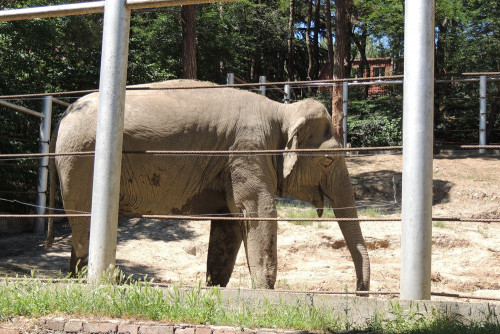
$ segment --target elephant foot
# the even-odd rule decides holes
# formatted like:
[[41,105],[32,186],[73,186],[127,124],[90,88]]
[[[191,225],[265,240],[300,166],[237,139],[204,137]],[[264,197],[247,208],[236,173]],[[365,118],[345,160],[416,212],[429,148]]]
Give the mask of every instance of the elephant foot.
[[357,291],[369,291],[369,284],[370,286],[369,282],[358,282],[357,285]]
[[207,287],[208,286],[215,286],[226,287],[229,281],[230,275],[223,275],[211,274],[207,273],[206,280]]
[[256,275],[254,274],[251,275],[252,284],[252,288],[255,289],[274,289],[275,284],[276,280],[276,275],[264,273],[259,274]]
[[77,257],[74,248],[72,247],[70,262],[70,273],[71,277],[75,277],[77,278],[82,276],[82,273],[84,273],[85,269],[88,265],[88,255],[83,257]]
[[[356,291],[360,292],[365,291],[369,291],[370,287],[370,286],[369,282],[357,281]],[[357,293],[356,295],[358,296],[365,297],[369,296],[369,294],[363,293]]]

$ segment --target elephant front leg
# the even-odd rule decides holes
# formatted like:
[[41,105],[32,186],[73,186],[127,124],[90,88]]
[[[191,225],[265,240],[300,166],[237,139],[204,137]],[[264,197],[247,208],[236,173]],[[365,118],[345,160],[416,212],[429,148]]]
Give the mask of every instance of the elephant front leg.
[[[242,225],[244,243],[247,261],[252,281],[252,287],[257,288],[266,288],[273,289],[276,281],[277,271],[277,221],[270,221],[266,219],[277,217],[274,195],[277,185],[276,171],[272,159],[267,156],[254,156],[250,157],[235,157],[231,164],[231,173],[230,177],[231,183],[225,182],[229,185],[227,190],[229,207],[233,213],[243,213],[246,218],[258,218],[258,220],[246,220]],[[241,147],[238,149],[248,149],[248,147]]]
[[252,288],[263,288],[274,289],[277,273],[277,221],[248,221],[243,224],[244,234],[244,242],[247,260],[248,265],[252,281]]
[[211,226],[207,262],[207,285],[218,285],[224,287],[227,285],[231,276],[239,249],[242,241],[242,233],[239,222],[235,221],[212,221]]

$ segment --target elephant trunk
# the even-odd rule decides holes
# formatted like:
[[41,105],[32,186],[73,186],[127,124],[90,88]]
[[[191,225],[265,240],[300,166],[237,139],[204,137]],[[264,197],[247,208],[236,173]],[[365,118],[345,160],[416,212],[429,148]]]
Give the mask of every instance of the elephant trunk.
[[[325,181],[326,187],[322,188],[325,195],[331,200],[336,218],[357,218],[357,212],[353,189],[345,163],[343,156],[339,168],[334,169],[332,177]],[[366,245],[362,233],[359,222],[357,221],[344,221],[338,223],[344,237],[355,266],[357,281],[356,291],[368,291],[370,284],[370,263]]]

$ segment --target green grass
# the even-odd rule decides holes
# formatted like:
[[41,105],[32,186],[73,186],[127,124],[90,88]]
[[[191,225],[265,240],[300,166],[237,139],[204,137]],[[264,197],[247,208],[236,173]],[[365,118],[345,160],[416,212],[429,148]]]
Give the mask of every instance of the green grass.
[[[283,217],[283,219],[289,218],[294,219],[304,219],[319,218],[316,209],[311,206],[290,204],[282,203],[277,203],[277,209],[280,217]],[[335,216],[332,209],[325,209],[323,212],[322,218],[334,218]],[[291,221],[292,224],[306,226],[313,226],[315,222],[309,221],[302,221]],[[316,221],[318,228],[323,228],[328,227],[321,223],[317,222]]]
[[[302,303],[288,304],[266,300],[251,303],[241,300],[225,301],[219,288],[202,289],[201,285],[187,289],[176,287],[163,289],[153,286],[151,282],[126,280],[120,275],[121,284],[111,284],[105,283],[93,286],[69,280],[58,283],[45,283],[38,279],[22,280],[5,278],[0,284],[0,322],[15,316],[37,317],[51,315],[85,316],[89,315],[119,318],[127,318],[210,325],[227,325],[248,328],[271,328],[309,330],[324,332],[341,331],[356,329],[372,333],[500,333],[500,322],[493,312],[485,322],[467,323],[456,317],[442,316],[437,313],[430,317],[424,317],[416,310],[403,310],[397,303],[393,304],[393,311],[386,315],[380,314],[373,317],[365,328],[355,328],[345,320],[346,316],[335,316],[333,309],[316,307]],[[344,313],[348,317],[350,311],[346,309]]]
[[321,330],[342,328],[341,321],[329,311],[302,305],[287,305],[281,302],[277,303],[265,300],[256,304],[224,301],[219,288],[202,289],[201,285],[188,289],[175,288],[161,289],[143,281],[136,281],[123,284],[103,284],[92,287],[86,284],[67,281],[63,283],[44,283],[39,280],[10,280],[6,277],[0,285],[0,322],[15,316],[37,317],[54,314],[86,316],[93,315],[120,318],[128,318],[185,323],[219,325],[229,325],[248,328],[252,327],[312,329]]
[[[277,209],[280,217],[284,219],[288,218],[297,219],[303,219],[318,218],[316,210],[311,206],[284,203],[277,203]],[[383,216],[383,213],[377,208],[368,208],[364,209],[358,209],[358,216],[365,216],[373,218],[377,218]],[[325,208],[323,212],[322,218],[330,218],[334,220],[336,219],[332,208]],[[306,226],[313,226],[315,222],[309,221],[302,221],[291,221],[292,224]],[[316,223],[319,228],[323,228],[328,227],[323,224],[319,222]]]
[[457,333],[466,334],[490,334],[499,333],[500,329],[500,323],[498,318],[494,311],[486,316],[487,321],[481,322],[466,322],[458,316],[442,315],[438,310],[432,310],[433,316],[425,318],[417,308],[411,306],[409,310],[405,310],[396,302],[392,304],[393,309],[391,316],[378,315],[373,318],[370,325],[370,333],[385,334],[401,333],[430,334],[453,334]]
[[440,221],[435,221],[433,225],[434,227],[441,228],[445,228],[447,227],[445,223],[446,222]]
[[361,216],[367,216],[373,218],[378,218],[382,216],[382,214],[378,208],[366,208],[364,209],[359,209],[358,211],[358,215]]

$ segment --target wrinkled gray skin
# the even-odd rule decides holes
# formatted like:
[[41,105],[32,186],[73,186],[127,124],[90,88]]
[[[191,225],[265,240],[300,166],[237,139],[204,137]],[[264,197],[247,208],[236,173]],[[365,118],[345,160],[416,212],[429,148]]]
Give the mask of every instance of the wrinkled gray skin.
[[[284,155],[218,156],[173,156],[124,154],[122,163],[120,201],[120,214],[231,214],[263,217],[260,222],[212,221],[207,262],[207,280],[208,284],[225,286],[229,281],[238,251],[243,241],[253,286],[273,289],[276,280],[277,268],[277,222],[264,221],[266,217],[277,217],[275,196],[288,194],[322,208],[325,198],[329,198],[334,208],[348,207],[334,210],[336,217],[357,217],[353,192],[343,155],[325,154],[318,156],[289,154]],[[128,151],[161,150],[249,150],[323,148],[338,148],[339,144],[333,137],[331,119],[322,104],[311,99],[289,105],[280,104],[254,93],[228,88],[209,89],[155,90],[127,90],[123,150]],[[57,133],[56,152],[94,151],[98,94],[90,94],[80,99],[70,106],[60,123]],[[64,206],[67,211],[90,211],[93,164],[93,157],[59,156],[55,160],[61,186]],[[339,224],[354,262],[357,279],[357,290],[368,290],[370,279],[369,259],[360,227],[358,222],[343,222]],[[69,218],[72,231],[72,245],[71,270],[75,271],[77,260],[83,265],[87,263],[90,223],[88,218]],[[193,81],[177,80],[146,85],[140,87],[196,86],[213,84]]]

